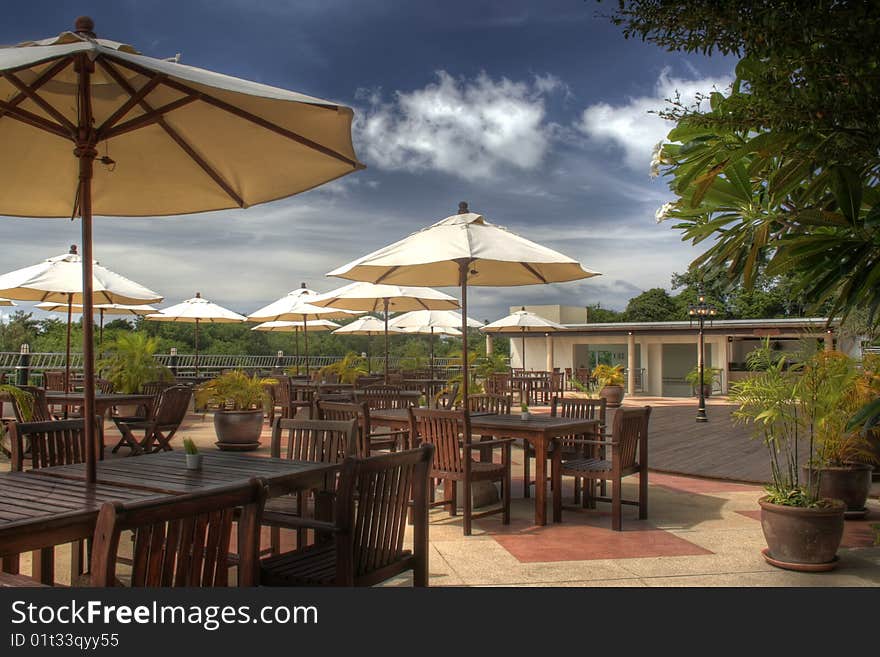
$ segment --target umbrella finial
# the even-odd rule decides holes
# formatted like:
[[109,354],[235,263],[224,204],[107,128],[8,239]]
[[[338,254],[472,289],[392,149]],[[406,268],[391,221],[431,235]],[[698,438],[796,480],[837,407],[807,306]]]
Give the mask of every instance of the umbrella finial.
[[86,16],[81,16],[76,18],[74,31],[78,34],[92,38],[96,37],[94,30],[95,24],[93,18]]
[[301,282],[301,289],[306,289],[306,284],[305,282]]
[[196,292],[195,294],[195,298],[201,298],[201,294],[200,292]]
[[77,253],[77,247],[74,243],[73,245],[70,245],[70,247],[69,254],[73,254],[76,255]]
[[459,207],[458,214],[465,214],[470,212],[468,208],[468,204],[466,201],[462,201],[459,203]]

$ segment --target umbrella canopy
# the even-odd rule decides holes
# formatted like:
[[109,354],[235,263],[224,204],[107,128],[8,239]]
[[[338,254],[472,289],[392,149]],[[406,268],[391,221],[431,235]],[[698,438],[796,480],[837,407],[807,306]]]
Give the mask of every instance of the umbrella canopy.
[[[407,333],[413,333],[430,335],[429,343],[430,347],[430,364],[431,372],[434,373],[434,335],[462,336],[461,331],[456,328],[462,326],[462,317],[460,313],[451,311],[417,310],[396,317],[389,323]],[[475,328],[483,326],[482,322],[467,317],[467,327]]]
[[[156,216],[243,207],[296,194],[361,168],[351,142],[352,110],[335,103],[139,54],[132,46],[97,38],[92,18],[79,17],[73,32],[0,50],[0,142],[4,146],[0,166],[5,191],[0,197],[0,215],[82,217],[83,295],[84,417],[93,416],[95,379],[92,315],[92,215]],[[96,430],[86,422],[86,481],[96,481]]]
[[[94,262],[91,263],[90,291],[86,292],[84,277],[86,268],[74,244],[68,253],[53,257],[36,264],[0,276],[0,295],[26,301],[56,302],[68,312],[67,325],[65,371],[65,388],[70,384],[70,326],[74,303],[81,307],[87,295],[89,302],[109,303],[146,304],[162,301],[163,297],[151,290]],[[84,361],[87,352],[84,347]]]
[[201,294],[197,292],[195,297],[186,300],[180,303],[161,310],[157,313],[147,315],[145,320],[154,321],[159,321],[189,323],[195,323],[195,366],[196,378],[199,374],[199,326],[203,323],[240,323],[246,321],[245,317],[201,297]]
[[468,393],[467,332],[466,322],[468,286],[513,286],[571,281],[599,275],[571,258],[526,239],[487,221],[483,216],[470,212],[466,202],[459,203],[459,212],[401,240],[371,253],[332,271],[328,275],[354,280],[374,283],[408,285],[461,286],[463,356],[462,360],[463,378],[462,392],[466,400]]
[[0,298],[0,306],[5,307],[14,306],[16,305],[12,300],[4,298]]
[[528,311],[524,308],[496,321],[485,325],[480,331],[491,333],[521,333],[522,343],[522,366],[525,370],[525,337],[527,333],[550,333],[565,330],[565,327],[540,316],[532,312]]
[[[105,315],[125,315],[138,316],[156,313],[157,309],[151,305],[103,304],[94,304],[93,309],[99,312],[99,343],[103,342],[103,328]],[[82,313],[82,306],[78,304],[73,304],[70,306],[56,302],[40,302],[35,307],[41,310],[49,312],[55,312],[69,309],[73,313]]]
[[401,330],[386,324],[385,319],[379,319],[373,316],[368,315],[357,319],[334,331],[335,334],[356,335],[363,335],[368,337],[367,357],[368,361],[368,370],[372,372],[372,358],[371,354],[372,348],[372,336],[385,333],[387,328],[388,333],[395,333],[402,332]]
[[275,321],[262,323],[250,329],[254,331],[279,332],[297,332],[306,325],[309,332],[322,331],[327,331],[341,327],[337,323],[324,319],[312,320],[306,322],[288,321]]
[[454,298],[439,291],[424,287],[407,287],[395,285],[379,285],[361,282],[356,282],[321,295],[312,301],[315,305],[323,305],[370,312],[383,311],[385,323],[385,351],[384,374],[387,383],[389,365],[388,327],[389,312],[401,312],[413,310],[440,310],[457,308],[459,304]]

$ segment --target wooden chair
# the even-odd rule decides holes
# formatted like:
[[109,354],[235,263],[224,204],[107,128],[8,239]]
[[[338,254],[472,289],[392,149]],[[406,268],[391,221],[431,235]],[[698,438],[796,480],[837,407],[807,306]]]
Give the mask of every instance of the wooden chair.
[[51,412],[44,389],[34,386],[18,386],[21,390],[32,396],[31,409],[23,409],[15,397],[11,397],[11,402],[13,406],[13,410],[17,422],[28,422],[32,421],[45,422],[53,421],[57,419],[55,415]]
[[110,381],[106,379],[100,378],[96,378],[96,386],[99,392],[103,394],[113,394],[115,391],[115,385]]
[[357,455],[361,458],[369,457],[374,451],[395,451],[401,446],[408,442],[409,430],[402,430],[394,431],[390,430],[373,431],[369,407],[366,402],[336,402],[319,399],[315,405],[317,419],[322,420],[345,421],[355,420],[358,425]]
[[355,401],[360,402],[366,402],[370,409],[387,409],[406,408],[409,404],[409,398],[401,395],[402,388],[398,386],[379,384],[374,384],[363,389],[355,391]]
[[[270,449],[271,457],[326,463],[338,463],[348,456],[354,456],[357,448],[357,420],[353,419],[339,421],[287,418],[276,418],[273,428]],[[297,529],[297,547],[305,545],[306,531],[294,522],[302,517],[305,506],[307,491],[299,491],[295,494],[272,498],[267,504],[263,518],[263,524],[270,527],[270,544],[272,554],[280,552],[280,528]],[[328,477],[322,488],[314,490],[316,505],[328,503],[328,496],[334,487]]]
[[511,399],[509,396],[496,394],[479,394],[468,396],[468,410],[472,413],[476,412],[494,414],[510,414],[511,404]]
[[92,586],[103,587],[114,586],[117,582],[116,566],[120,536],[123,531],[134,531],[131,587],[205,587],[228,586],[228,573],[231,562],[229,552],[234,515],[238,514],[238,586],[254,586],[258,584],[261,516],[267,493],[266,481],[252,478],[247,484],[225,487],[198,493],[164,498],[159,501],[141,501],[133,503],[107,502],[101,508],[95,529],[91,564]]
[[[582,456],[564,459],[562,450],[554,450],[551,461],[551,475],[553,483],[553,516],[555,522],[561,522],[562,508],[562,476],[572,476],[583,479],[611,481],[612,494],[610,498],[603,496],[593,497],[593,489],[588,486],[584,488],[583,505],[588,506],[595,500],[612,502],[612,530],[621,531],[623,504],[639,506],[639,519],[647,519],[648,489],[648,429],[651,407],[647,406],[641,408],[622,408],[615,411],[611,441],[575,439],[571,442],[610,448],[610,459]],[[622,499],[622,478],[634,474],[639,474],[639,500],[635,501]]]
[[452,410],[456,405],[455,401],[458,396],[460,385],[457,381],[450,386],[439,391],[432,399],[432,407],[442,410]]
[[66,392],[70,391],[70,386],[66,384],[66,380],[65,371],[61,370],[62,371],[45,371],[43,374],[43,381],[45,390],[54,391],[61,391]]
[[[132,455],[172,450],[170,442],[186,416],[192,396],[192,389],[186,386],[172,386],[162,391],[154,403],[150,416],[143,420],[128,418],[113,418],[121,434],[120,440],[112,450],[115,454],[123,446],[130,447]],[[134,431],[144,431],[143,439],[139,440],[134,436]]]
[[314,403],[317,392],[317,387],[310,383],[303,383],[291,382],[290,389],[290,399],[287,412],[287,417],[293,418],[300,414],[304,409],[310,411]]
[[[81,463],[85,462],[86,450],[85,419],[81,418],[75,419],[26,422],[9,422],[9,429],[11,448],[11,470],[18,472],[49,467]],[[54,578],[54,546],[33,552],[34,578],[40,580],[44,575],[47,580]],[[82,573],[84,542],[80,540],[71,544],[71,582]],[[96,416],[95,423],[97,442],[96,449],[99,458],[103,458],[103,420]],[[50,568],[50,573],[38,573],[36,567]]]
[[[501,513],[503,525],[510,523],[511,453],[512,439],[498,439],[473,443],[468,412],[409,408],[411,440],[434,445],[435,451],[430,474],[431,478],[444,480],[444,501],[431,502],[431,506],[443,505],[453,516],[457,514],[457,500],[456,485],[459,480],[463,483],[463,520],[464,536],[472,535],[472,519],[494,514]],[[477,481],[502,482],[502,503],[500,508],[474,514],[472,508],[472,484]],[[502,463],[478,462],[473,459],[473,451],[499,447],[502,451]]]
[[[332,540],[263,559],[261,565],[261,583],[270,586],[370,586],[412,569],[414,587],[428,586],[428,473],[433,454],[433,447],[425,444],[422,448],[361,459],[346,459],[339,480],[332,523],[303,519],[297,521],[302,527],[332,533]],[[413,543],[411,551],[404,547],[405,523],[410,505],[413,519]]]
[[[605,435],[606,413],[606,398],[589,399],[563,398],[554,397],[551,403],[551,417],[558,417],[578,419],[594,419],[599,421],[597,438],[604,439]],[[584,445],[572,441],[576,439],[587,439],[583,436],[567,436],[559,439],[551,449],[561,448],[563,452],[563,458],[573,458],[577,456],[585,455],[587,451]],[[535,455],[534,449],[528,441],[524,440],[523,445],[524,497],[530,497],[530,488],[535,482],[531,479],[530,470],[531,460]],[[574,493],[576,502],[580,500],[580,481],[576,479]],[[604,459],[604,453],[600,449],[599,457]],[[601,494],[605,494],[604,484]]]

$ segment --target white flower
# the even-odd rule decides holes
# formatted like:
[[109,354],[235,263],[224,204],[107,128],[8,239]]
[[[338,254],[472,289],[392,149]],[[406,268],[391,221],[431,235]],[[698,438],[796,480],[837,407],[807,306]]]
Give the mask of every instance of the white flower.
[[669,213],[675,208],[675,204],[671,202],[667,202],[657,209],[655,213],[655,219],[658,224],[662,222],[669,217]]
[[657,178],[660,174],[660,166],[663,162],[662,155],[663,139],[654,146],[652,153],[652,159],[650,165],[650,178]]

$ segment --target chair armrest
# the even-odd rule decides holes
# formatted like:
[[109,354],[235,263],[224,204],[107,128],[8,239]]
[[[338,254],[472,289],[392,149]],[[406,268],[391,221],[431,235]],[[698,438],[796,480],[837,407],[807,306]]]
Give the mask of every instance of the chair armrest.
[[410,431],[408,428],[403,430],[395,430],[375,432],[371,432],[369,437],[379,437],[402,436],[409,435]]
[[332,522],[320,521],[308,518],[296,517],[289,517],[284,520],[285,526],[290,527],[294,527],[334,533],[340,533],[344,530]]
[[495,439],[464,444],[465,449],[474,450],[481,449],[485,447],[490,447],[494,448],[514,443],[516,439],[510,438],[501,438],[499,439]]
[[618,444],[616,441],[599,440],[577,439],[566,439],[566,444],[576,444],[591,445],[610,446],[614,446]]

